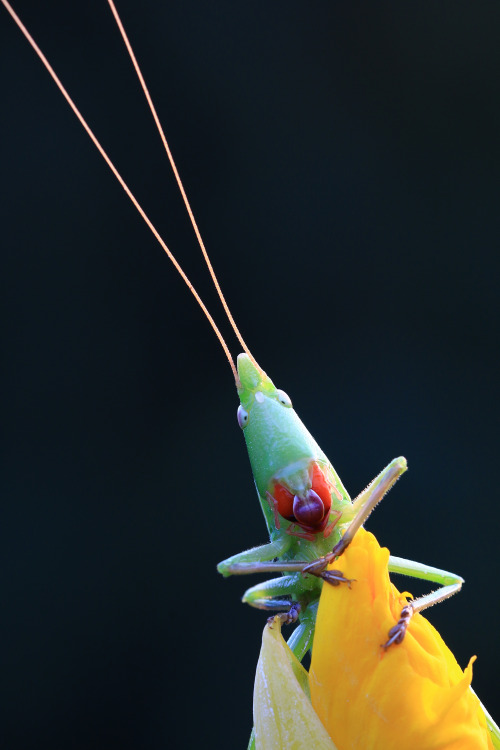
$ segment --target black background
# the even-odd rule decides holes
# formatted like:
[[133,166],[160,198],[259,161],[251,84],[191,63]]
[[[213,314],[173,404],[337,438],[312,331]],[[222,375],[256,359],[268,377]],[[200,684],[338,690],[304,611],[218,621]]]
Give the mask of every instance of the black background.
[[[395,455],[406,454],[411,469],[367,523],[391,552],[459,572],[467,580],[462,594],[428,613],[463,666],[478,653],[473,686],[493,713],[499,717],[497,595],[498,580],[497,405],[498,310],[500,9],[497,2],[379,3],[118,2],[150,86],[209,250],[236,319],[256,358],[286,392],[354,495]],[[0,516],[1,626],[0,713],[5,748],[244,748],[250,727],[253,676],[265,617],[238,602],[249,580],[223,580],[214,569],[220,559],[265,540],[265,530],[235,416],[237,401],[229,369],[211,331],[165,257],[130,205],[4,9],[0,14],[1,104],[1,294],[3,309],[3,486]],[[167,163],[105,2],[19,2],[15,5],[226,330]]]

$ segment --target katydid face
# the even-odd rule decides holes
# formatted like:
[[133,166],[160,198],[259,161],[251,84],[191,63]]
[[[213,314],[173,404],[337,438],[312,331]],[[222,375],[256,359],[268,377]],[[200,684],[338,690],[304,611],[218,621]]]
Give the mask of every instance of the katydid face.
[[[308,468],[308,481],[305,487],[298,490],[296,486],[290,486],[285,476],[281,481],[277,479],[272,488],[267,494],[268,499],[275,511],[276,516],[275,523],[279,529],[279,516],[292,523],[292,527],[288,532],[307,539],[314,540],[314,534],[322,532],[325,537],[329,535],[333,529],[334,523],[328,524],[332,500],[332,488],[326,477],[327,472],[322,470],[319,464],[312,460]],[[299,526],[302,532],[295,531],[294,526]]]
[[288,533],[312,540],[318,532],[327,535],[331,530],[329,521],[333,502],[338,507],[340,503],[350,502],[347,494],[333,470],[326,456],[298,417],[287,394],[276,388],[268,376],[255,365],[245,353],[238,356],[238,370],[241,386],[238,390],[240,405],[238,412],[238,422],[243,431],[256,484],[266,518],[270,520],[268,510],[272,512],[274,526],[279,529],[283,520],[295,526]]

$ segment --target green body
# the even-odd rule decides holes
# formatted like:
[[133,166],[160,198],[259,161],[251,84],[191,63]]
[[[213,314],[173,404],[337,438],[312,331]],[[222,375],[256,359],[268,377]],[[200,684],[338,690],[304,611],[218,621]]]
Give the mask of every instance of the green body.
[[[276,388],[268,376],[254,364],[245,353],[238,356],[238,372],[241,386],[237,388],[241,406],[248,415],[243,431],[258,495],[269,533],[270,543],[239,554],[220,563],[217,569],[225,575],[246,572],[259,572],[259,564],[270,560],[311,562],[328,553],[340,538],[343,530],[353,517],[353,504],[329,460],[299,418],[290,403],[284,402],[284,394]],[[311,488],[310,467],[312,462],[318,463],[327,475],[334,488],[331,495],[332,503],[330,518],[338,522],[328,538],[321,532],[315,535],[313,540],[304,539],[288,533],[292,522],[279,518],[279,528],[276,527],[275,516],[266,493],[272,489],[273,481],[279,480],[293,494],[303,493]],[[292,641],[296,655],[301,658],[311,645],[317,606],[323,582],[321,578],[313,576],[303,576],[301,572],[284,573],[280,577],[248,589],[243,598],[247,603],[266,610],[287,609],[292,601],[301,605],[300,624]]]

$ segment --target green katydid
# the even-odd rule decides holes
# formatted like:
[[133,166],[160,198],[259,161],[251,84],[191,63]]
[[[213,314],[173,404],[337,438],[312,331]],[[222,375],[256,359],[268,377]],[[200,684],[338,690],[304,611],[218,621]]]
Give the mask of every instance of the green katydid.
[[[297,657],[301,660],[312,644],[315,616],[323,579],[334,585],[350,584],[339,570],[338,577],[325,570],[326,565],[340,555],[373,508],[406,470],[406,460],[402,457],[394,459],[353,503],[330,462],[297,416],[290,400],[247,355],[241,354],[238,360],[240,406],[238,410],[238,422],[244,433],[257,490],[270,536],[270,543],[236,555],[219,564],[218,569],[223,575],[280,572],[286,575],[249,589],[242,599],[253,606],[271,611],[275,609],[292,609],[291,620],[297,617],[296,605],[300,606],[300,624],[294,632],[289,644]],[[392,556],[389,570],[441,584],[441,589],[416,601],[411,605],[413,611],[420,611],[446,598],[460,590],[464,579],[449,572]],[[402,639],[409,620],[403,620],[397,629],[388,636],[386,647]]]
[[[384,493],[405,470],[406,465],[403,459],[394,460],[353,504],[329,461],[300,422],[283,392],[276,390],[248,353],[240,357],[237,382],[241,403],[238,422],[244,430],[259,496],[271,539],[270,544],[230,558],[218,566],[224,574],[277,571],[287,575],[248,590],[245,598],[250,604],[267,609],[288,607],[290,602],[301,604],[300,623],[292,638],[292,646],[299,656],[309,648],[314,627],[314,614],[323,579],[322,562],[310,570],[310,576],[302,576],[303,568],[332,550],[351,521],[353,531]],[[458,590],[462,584],[459,576],[393,557],[392,570],[443,584],[445,589],[416,605],[422,608]],[[270,454],[268,445],[276,445],[277,449]]]

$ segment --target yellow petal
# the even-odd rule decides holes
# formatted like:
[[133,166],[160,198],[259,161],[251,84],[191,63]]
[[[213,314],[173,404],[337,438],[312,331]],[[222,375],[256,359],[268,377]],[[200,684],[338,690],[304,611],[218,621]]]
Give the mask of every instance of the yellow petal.
[[398,620],[406,599],[390,582],[387,567],[389,551],[381,548],[373,535],[361,529],[336,566],[341,568],[346,577],[356,579],[351,589],[324,585],[318,613],[310,674],[312,704],[340,750],[488,750],[493,747],[479,702],[469,688],[472,677],[472,659],[464,673],[434,627],[420,613],[413,616],[403,642],[384,651],[381,645],[386,641],[388,631]]
[[279,620],[277,616],[271,625],[267,625],[264,630],[261,650],[257,667],[254,690],[254,718],[256,750],[337,750],[313,709],[309,699],[304,691],[308,691],[308,675],[282,638]]

